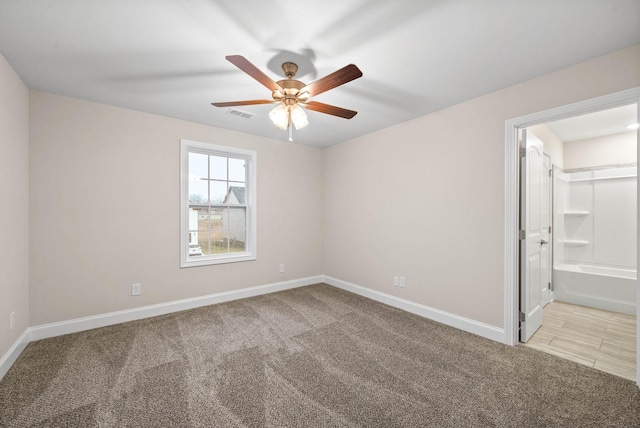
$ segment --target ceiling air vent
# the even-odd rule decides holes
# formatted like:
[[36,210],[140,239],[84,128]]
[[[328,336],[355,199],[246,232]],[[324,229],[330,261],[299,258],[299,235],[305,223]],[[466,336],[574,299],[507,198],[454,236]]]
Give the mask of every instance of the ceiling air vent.
[[254,116],[254,114],[236,109],[230,109],[225,113],[232,116],[240,117],[248,119]]

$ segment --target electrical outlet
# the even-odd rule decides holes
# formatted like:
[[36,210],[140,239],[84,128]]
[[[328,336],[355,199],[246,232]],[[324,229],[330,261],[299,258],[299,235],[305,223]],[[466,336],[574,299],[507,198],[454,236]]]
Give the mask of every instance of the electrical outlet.
[[279,271],[280,273],[284,273],[285,271],[285,264],[280,264],[279,267]]
[[406,284],[406,278],[404,277],[399,277],[399,282],[398,286],[402,288],[405,288]]
[[131,295],[134,296],[141,295],[141,284],[137,283],[136,284],[132,284],[131,289]]
[[13,330],[15,326],[15,312],[11,312],[10,315],[10,330]]
[[399,278],[396,276],[394,276],[393,279],[393,285],[395,286],[399,286]]

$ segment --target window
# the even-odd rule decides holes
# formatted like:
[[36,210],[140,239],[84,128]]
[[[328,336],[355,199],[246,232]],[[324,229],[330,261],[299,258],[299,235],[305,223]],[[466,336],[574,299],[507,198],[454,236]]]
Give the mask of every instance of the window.
[[195,266],[253,260],[256,258],[256,233],[255,196],[256,152],[185,140],[181,141],[181,267]]

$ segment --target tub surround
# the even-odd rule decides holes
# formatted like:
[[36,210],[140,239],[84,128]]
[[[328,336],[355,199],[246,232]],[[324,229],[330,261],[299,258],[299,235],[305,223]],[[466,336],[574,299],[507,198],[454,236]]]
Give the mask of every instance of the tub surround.
[[555,298],[559,301],[593,307],[632,315],[636,315],[636,281],[637,275],[636,256],[637,166],[622,165],[617,167],[588,168],[555,173],[554,196],[554,254],[553,285]]

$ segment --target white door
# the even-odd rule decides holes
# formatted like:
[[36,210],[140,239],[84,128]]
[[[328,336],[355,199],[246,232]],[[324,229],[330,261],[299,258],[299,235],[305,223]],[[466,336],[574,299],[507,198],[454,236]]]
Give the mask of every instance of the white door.
[[[540,249],[541,255],[541,306],[544,307],[550,302],[551,264],[551,238],[550,234],[551,218],[551,168],[552,166],[550,156],[544,154],[543,161],[543,165],[542,186],[541,190],[542,194],[541,199],[542,208],[541,217],[542,226],[541,231],[542,235],[541,240],[546,243],[541,245]],[[529,132],[529,138],[535,138],[535,135]]]
[[542,324],[542,288],[543,274],[542,247],[549,247],[545,242],[543,232],[544,223],[542,219],[543,205],[543,177],[544,173],[543,160],[543,143],[533,134],[525,129],[521,134],[521,148],[525,154],[521,158],[521,166],[520,229],[524,231],[524,238],[520,242],[520,307],[521,317],[520,340],[525,343]]

